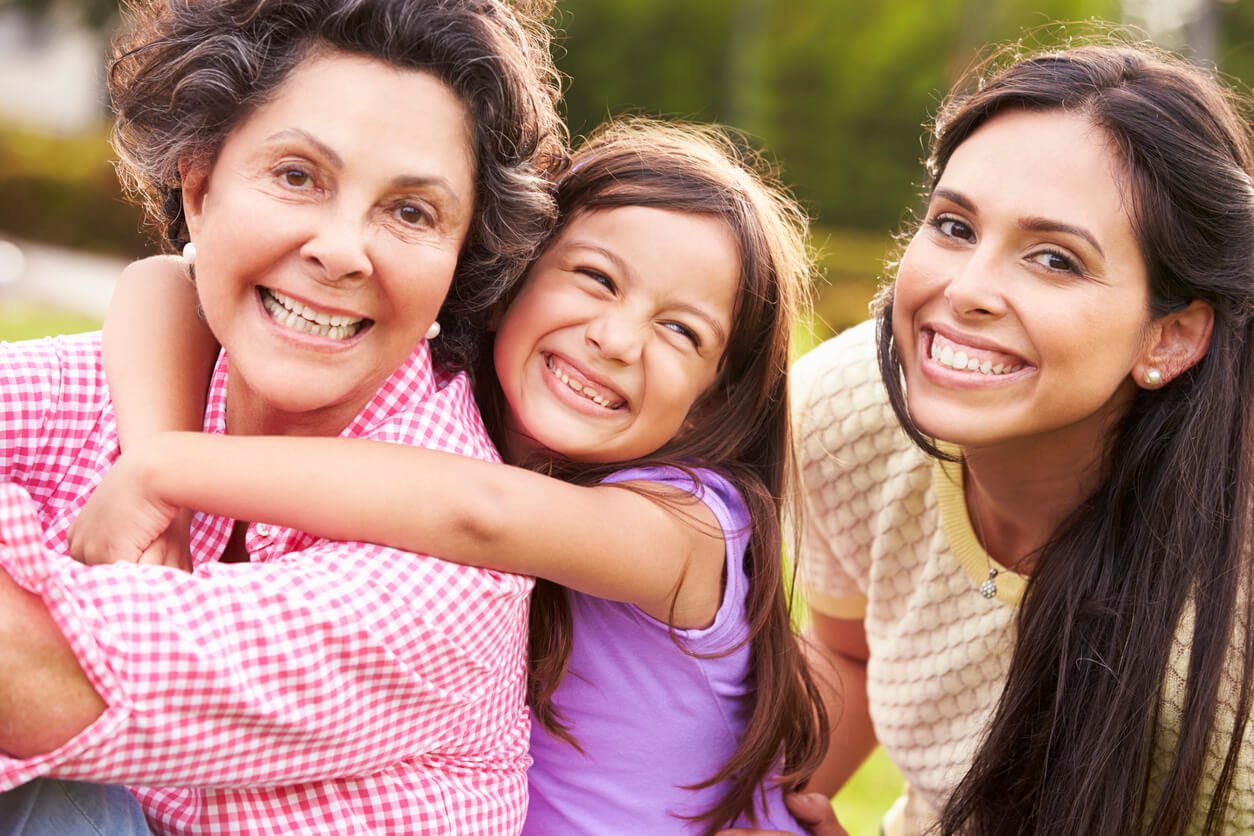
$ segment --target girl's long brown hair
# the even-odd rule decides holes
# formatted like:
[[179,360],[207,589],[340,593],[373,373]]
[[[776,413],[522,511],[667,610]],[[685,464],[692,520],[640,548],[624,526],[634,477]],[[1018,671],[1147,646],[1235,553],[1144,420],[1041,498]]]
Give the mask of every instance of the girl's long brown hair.
[[[1203,817],[1205,833],[1220,833],[1248,723],[1254,659],[1249,643],[1254,615],[1250,570],[1254,473],[1254,158],[1248,110],[1207,72],[1146,46],[1106,44],[1018,58],[942,106],[928,165],[933,189],[952,154],[975,130],[1002,112],[1021,110],[1081,113],[1106,134],[1123,161],[1135,230],[1148,272],[1153,316],[1181,309],[1197,298],[1214,307],[1215,321],[1209,351],[1199,363],[1159,390],[1140,390],[1104,451],[1105,480],[1052,535],[1027,586],[1017,620],[1018,636],[1004,690],[985,738],[942,815],[943,833],[1012,834],[1182,834]],[[1191,609],[1194,618],[1178,740],[1162,735],[1160,703],[1177,633]],[[888,307],[880,315],[880,364],[896,413],[917,444],[940,455],[907,414]],[[1215,724],[1225,678],[1237,679],[1234,728]],[[1218,757],[1222,767],[1213,791],[1203,787],[1209,757]],[[1156,799],[1149,786],[1152,766],[1166,778]],[[1152,763],[1157,750],[1170,752],[1168,764]]]
[[[546,460],[540,466],[552,475],[581,484],[595,484],[610,473],[628,467],[659,465],[713,468],[726,476],[740,491],[750,512],[751,530],[744,568],[751,584],[746,603],[752,674],[752,710],[738,747],[726,765],[693,789],[729,782],[720,801],[693,818],[710,834],[744,814],[754,820],[759,788],[780,768],[779,780],[789,789],[804,785],[822,757],[827,741],[827,717],[792,627],[781,553],[783,508],[793,503],[798,488],[788,413],[788,372],[791,330],[805,294],[810,267],[806,217],[758,159],[716,128],[633,119],[603,126],[573,155],[571,169],[557,186],[558,235],[578,214],[627,206],[651,207],[723,218],[737,239],[742,270],[732,327],[717,383],[696,407],[701,420],[646,459],[590,467],[563,460]],[[551,699],[566,670],[572,643],[571,615],[564,588],[540,581],[533,596],[530,631],[530,698],[535,717],[547,730],[575,744],[575,737],[555,710]],[[489,426],[499,433],[505,406],[490,366],[477,375],[480,401]]]

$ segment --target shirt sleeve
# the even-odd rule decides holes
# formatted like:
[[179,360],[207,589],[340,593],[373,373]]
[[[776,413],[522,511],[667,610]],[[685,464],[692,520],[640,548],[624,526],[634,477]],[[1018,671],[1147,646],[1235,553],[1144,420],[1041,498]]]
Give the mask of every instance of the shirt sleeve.
[[491,752],[493,740],[517,736],[528,586],[518,579],[373,545],[323,542],[263,564],[210,564],[191,575],[161,567],[120,564],[88,567],[42,548],[34,506],[19,488],[0,485],[0,564],[19,584],[42,597],[108,708],[96,722],[57,751],[22,762],[0,756],[0,786],[11,786],[41,775],[138,785],[227,787],[275,785],[367,774],[425,753]]
[[900,434],[883,390],[876,363],[874,322],[868,322],[849,330],[817,347],[798,361],[792,372],[792,411],[802,480],[801,543],[798,563],[809,607],[835,618],[860,618],[865,616],[873,540],[874,494],[894,435]]
[[0,344],[0,481],[18,483],[41,503],[46,502],[73,467],[79,455],[84,426],[93,427],[99,423],[106,399],[100,384],[98,353],[88,350],[97,335],[87,334]]

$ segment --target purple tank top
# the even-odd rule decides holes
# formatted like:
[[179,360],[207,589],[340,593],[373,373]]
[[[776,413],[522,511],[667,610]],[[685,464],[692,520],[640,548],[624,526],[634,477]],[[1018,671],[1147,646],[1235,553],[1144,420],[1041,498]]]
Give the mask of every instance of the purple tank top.
[[[674,642],[668,626],[631,606],[569,591],[575,636],[569,669],[553,700],[584,751],[580,752],[533,722],[531,740],[530,799],[524,834],[684,834],[701,832],[699,827],[673,814],[690,815],[708,808],[726,787],[721,785],[697,791],[682,788],[711,777],[733,753],[748,718],[749,646],[706,660],[685,654]],[[606,482],[649,481],[670,485],[696,495],[714,512],[727,543],[724,595],[713,624],[703,629],[673,631],[691,651],[722,654],[746,636],[745,600],[748,586],[742,563],[748,541],[749,514],[740,493],[720,475],[705,469],[695,471],[703,483],[695,486],[685,473],[672,467],[620,470]],[[759,826],[794,833],[804,833],[784,807],[780,789],[768,786],[766,810],[759,805]]]

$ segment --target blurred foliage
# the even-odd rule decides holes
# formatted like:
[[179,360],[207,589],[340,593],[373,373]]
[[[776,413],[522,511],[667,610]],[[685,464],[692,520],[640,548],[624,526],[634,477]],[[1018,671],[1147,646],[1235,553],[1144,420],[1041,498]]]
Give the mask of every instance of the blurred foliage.
[[0,228],[10,235],[91,251],[137,256],[149,250],[139,231],[141,213],[122,198],[113,167],[105,130],[78,137],[53,137],[25,129],[0,127]]
[[[571,78],[566,99],[569,124],[578,135],[608,116],[632,111],[730,123],[756,137],[783,164],[786,179],[824,224],[870,230],[893,230],[904,208],[916,201],[923,147],[921,123],[936,110],[941,94],[987,43],[1010,39],[1055,20],[1118,19],[1118,0],[896,0],[882,5],[842,0],[561,0],[557,24],[567,32],[557,64]],[[1039,41],[1049,44],[1059,33],[1042,30]]]
[[[723,122],[743,130],[779,162],[785,179],[824,227],[864,230],[881,237],[899,228],[905,208],[918,205],[926,133],[921,125],[937,110],[942,93],[987,44],[1007,41],[1034,30],[1036,43],[1052,43],[1063,35],[1051,21],[1120,20],[1121,0],[894,0],[881,4],[839,0],[558,0],[558,65],[567,76],[566,113],[575,137],[610,116],[632,112]],[[144,244],[135,231],[138,215],[122,205],[104,162],[109,152],[100,141],[97,151],[8,133],[0,137],[0,227],[25,236],[130,255]],[[1219,41],[1215,50],[1220,67],[1233,77],[1254,80],[1254,2],[1203,0],[1212,12]],[[53,20],[74,16],[106,32],[116,19],[116,0],[0,0],[0,7],[21,7]],[[830,282],[873,281],[880,271],[849,267],[842,247],[825,259]],[[854,254],[851,264],[864,265],[868,259]],[[14,146],[31,143],[29,154]]]
[[0,10],[15,9],[26,13],[37,19],[54,19],[60,15],[68,15],[80,21],[89,28],[105,32],[116,25],[119,15],[119,0],[0,0]]

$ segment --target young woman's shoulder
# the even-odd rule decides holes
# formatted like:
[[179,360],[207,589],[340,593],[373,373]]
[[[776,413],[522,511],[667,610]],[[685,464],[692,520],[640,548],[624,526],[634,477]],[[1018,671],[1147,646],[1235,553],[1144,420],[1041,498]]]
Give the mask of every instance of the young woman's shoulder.
[[804,468],[821,461],[857,466],[879,459],[893,451],[911,447],[910,443],[902,431],[890,405],[878,368],[875,322],[868,321],[847,330],[821,344],[798,360],[792,368],[791,392],[794,433]]

